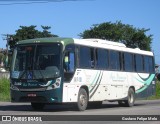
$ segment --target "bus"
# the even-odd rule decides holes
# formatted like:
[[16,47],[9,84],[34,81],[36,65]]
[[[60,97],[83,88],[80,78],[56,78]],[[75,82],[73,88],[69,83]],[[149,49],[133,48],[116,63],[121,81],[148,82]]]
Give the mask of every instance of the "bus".
[[32,39],[20,41],[15,46],[12,59],[11,70],[10,72],[11,74],[10,78],[11,102],[30,102],[34,110],[43,109],[46,104],[54,104],[71,103],[75,105],[81,111],[86,110],[88,106],[93,105],[101,105],[103,101],[117,101],[119,105],[129,107],[134,106],[135,100],[137,98],[144,98],[155,94],[155,81],[154,56],[153,52],[141,50],[137,48],[127,48],[124,44],[100,39],[83,39],[65,38],[58,37],[54,38],[46,38]]

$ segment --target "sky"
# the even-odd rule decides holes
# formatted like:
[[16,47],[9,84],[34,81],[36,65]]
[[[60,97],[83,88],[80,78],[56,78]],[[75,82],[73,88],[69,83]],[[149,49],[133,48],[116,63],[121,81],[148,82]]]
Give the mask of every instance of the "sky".
[[[17,29],[19,29],[19,26],[25,26],[36,25],[38,30],[41,30],[41,25],[47,26],[51,26],[50,32],[59,36],[62,37],[81,38],[77,36],[85,30],[89,29],[94,24],[98,24],[106,22],[111,22],[115,23],[116,21],[120,21],[124,24],[134,25],[132,27],[150,29],[147,33],[147,35],[152,34],[153,38],[151,46],[153,51],[155,55],[155,62],[160,65],[160,13],[159,15],[160,9],[160,0],[77,0],[79,1],[73,0],[64,1],[62,0],[56,0],[56,2],[49,2],[52,0],[39,0],[44,3],[38,3],[38,0],[36,2],[27,1],[23,0],[23,2],[19,1],[9,0],[8,1],[0,0],[0,48],[6,48],[6,42],[3,38],[2,34],[15,34]],[[16,3],[26,3],[24,4],[14,4]]]

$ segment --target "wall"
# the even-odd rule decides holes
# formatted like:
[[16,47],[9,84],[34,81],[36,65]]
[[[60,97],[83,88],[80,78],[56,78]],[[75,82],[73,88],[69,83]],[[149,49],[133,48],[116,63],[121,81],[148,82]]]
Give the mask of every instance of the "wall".
[[8,72],[0,72],[0,78],[5,78],[9,79],[10,77],[10,73]]

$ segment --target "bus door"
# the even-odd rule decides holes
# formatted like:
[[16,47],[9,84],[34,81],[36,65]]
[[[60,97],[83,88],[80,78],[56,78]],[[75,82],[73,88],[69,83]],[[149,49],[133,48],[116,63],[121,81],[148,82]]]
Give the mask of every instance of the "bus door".
[[64,81],[66,82],[70,82],[73,77],[75,69],[75,56],[74,52],[70,51],[67,51],[66,53],[65,51],[64,58],[63,62],[64,61],[63,63],[64,71]]

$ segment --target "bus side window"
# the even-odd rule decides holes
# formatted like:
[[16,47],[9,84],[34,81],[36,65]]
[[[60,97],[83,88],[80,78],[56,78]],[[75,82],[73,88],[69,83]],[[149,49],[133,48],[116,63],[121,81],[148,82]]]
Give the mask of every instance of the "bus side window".
[[136,54],[135,57],[136,71],[137,72],[143,72],[143,60],[142,55]]
[[109,55],[110,59],[110,69],[113,70],[120,70],[120,53],[117,51],[110,50],[110,57]]
[[66,52],[64,58],[64,72],[74,72],[75,68],[75,56],[74,52]]

